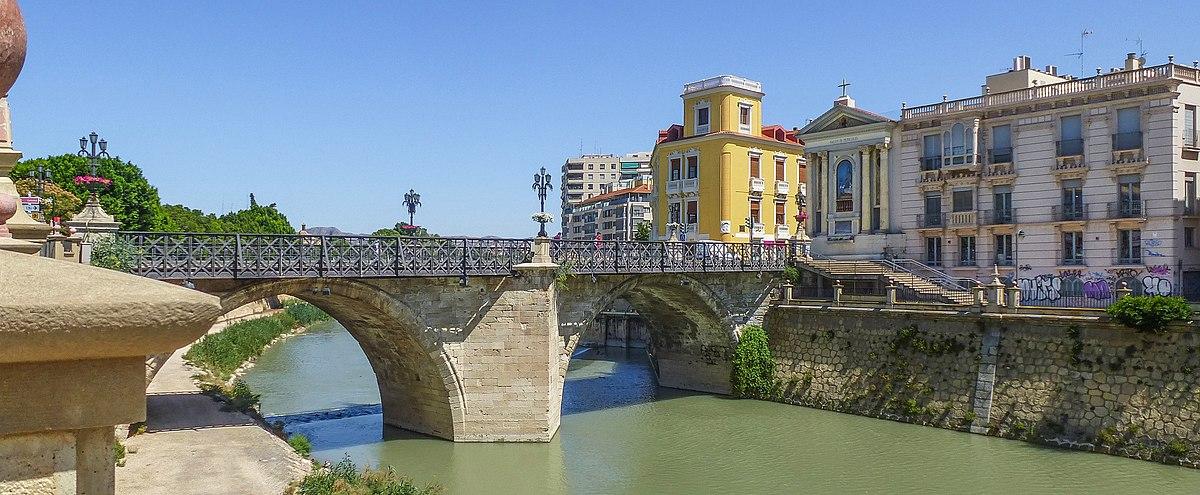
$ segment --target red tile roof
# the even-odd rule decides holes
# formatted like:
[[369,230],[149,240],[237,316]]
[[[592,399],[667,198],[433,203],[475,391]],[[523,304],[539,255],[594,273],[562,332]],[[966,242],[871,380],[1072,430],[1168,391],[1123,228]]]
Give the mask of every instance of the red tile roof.
[[617,190],[606,193],[590,198],[579,203],[580,206],[592,204],[619,196],[628,194],[647,193],[651,193],[651,187],[648,183],[630,188]]

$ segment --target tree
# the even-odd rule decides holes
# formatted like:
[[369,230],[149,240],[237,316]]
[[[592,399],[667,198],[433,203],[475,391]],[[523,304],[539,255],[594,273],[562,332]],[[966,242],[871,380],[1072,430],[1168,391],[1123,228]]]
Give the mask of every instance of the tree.
[[162,226],[162,230],[173,232],[224,232],[217,215],[211,214],[206,214],[201,210],[189,208],[182,205],[162,205],[165,220]]
[[[63,220],[69,219],[82,208],[82,200],[71,192],[52,182],[47,181],[43,183],[41,197],[43,198],[42,213],[47,220],[58,216]],[[23,196],[28,196],[36,192],[36,185],[34,180],[29,177],[15,181],[17,192]]]
[[392,228],[387,228],[379,229],[372,233],[371,236],[402,237],[432,237],[424,227],[410,225],[406,222],[399,222]]
[[[118,157],[98,160],[97,175],[113,180],[111,187],[100,195],[100,202],[104,209],[122,223],[122,230],[159,230],[165,221],[157,189],[149,184],[139,167]],[[36,169],[39,165],[49,172],[51,182],[80,198],[86,198],[91,194],[84,186],[75,184],[74,177],[91,174],[88,159],[72,154],[26,160],[16,164],[9,176],[15,180],[28,177],[29,172]]]
[[237,233],[280,234],[294,234],[296,231],[285,216],[277,208],[275,202],[265,207],[253,202],[249,208],[225,214],[217,218],[218,224],[217,228],[224,232]]
[[138,249],[126,238],[113,235],[101,235],[93,242],[90,264],[94,266],[125,272],[131,272],[134,266],[138,255]]
[[636,227],[637,229],[635,233],[634,239],[638,241],[649,241],[651,238],[651,228],[649,222],[639,222]]

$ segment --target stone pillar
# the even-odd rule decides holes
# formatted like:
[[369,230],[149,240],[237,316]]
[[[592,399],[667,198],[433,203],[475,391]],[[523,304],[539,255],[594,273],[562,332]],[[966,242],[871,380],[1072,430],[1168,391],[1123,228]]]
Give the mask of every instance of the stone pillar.
[[872,200],[870,192],[870,179],[873,157],[873,152],[871,147],[861,147],[859,150],[859,163],[860,173],[858,174],[859,194],[859,233],[864,233],[869,231],[870,223],[870,215]]
[[[7,95],[0,99],[0,145],[0,193],[16,198],[19,204],[19,196],[14,183],[9,176],[13,168],[22,155],[19,151],[12,148],[11,135],[11,121],[8,106]],[[7,223],[13,238],[32,242],[37,244],[39,248],[51,230],[49,226],[35,220],[26,213],[23,208],[19,208],[14,216]]]
[[985,290],[984,284],[979,283],[972,287],[973,299],[973,310],[977,312],[982,312],[986,304]]
[[1117,301],[1125,297],[1132,295],[1133,290],[1129,288],[1127,282],[1121,281],[1119,285],[1115,292],[1115,297]]
[[879,192],[880,198],[880,228],[885,231],[890,230],[890,224],[889,219],[890,215],[889,200],[889,158],[890,138],[885,138],[884,143],[880,150],[879,163],[880,161],[880,188]]
[[844,287],[840,280],[835,280],[832,286],[833,288],[833,301],[835,305],[840,305],[842,296],[843,287]]
[[1007,288],[1006,305],[1009,312],[1017,312],[1020,306],[1020,289],[1016,281],[1014,280],[1011,286]]
[[999,307],[1003,305],[1004,287],[1003,283],[999,280],[998,267],[994,267],[992,282],[988,284],[987,289],[988,296],[987,309],[988,313],[995,313],[999,311]]
[[887,286],[885,288],[885,302],[887,307],[890,308],[894,307],[897,301],[897,285],[893,281],[889,281]]

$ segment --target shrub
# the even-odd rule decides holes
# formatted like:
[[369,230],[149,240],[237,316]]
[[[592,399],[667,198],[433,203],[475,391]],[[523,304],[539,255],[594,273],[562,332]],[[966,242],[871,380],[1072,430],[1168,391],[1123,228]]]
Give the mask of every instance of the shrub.
[[114,456],[114,460],[117,465],[123,466],[126,455],[126,447],[120,441],[116,441],[113,445]]
[[784,268],[783,275],[784,279],[794,285],[799,284],[800,280],[800,273],[798,269],[794,266],[789,265]]
[[285,311],[271,316],[238,322],[230,325],[220,332],[207,335],[193,345],[184,356],[187,361],[223,381],[228,380],[234,371],[247,361],[260,355],[268,344],[276,338],[298,327],[329,318],[324,312],[308,303],[302,302],[292,302],[285,305]]
[[100,235],[95,237],[91,250],[90,265],[130,273],[135,265],[138,255],[138,249],[127,239],[113,235]]
[[297,485],[293,491],[296,495],[355,495],[359,494],[412,495],[430,495],[442,493],[441,487],[433,485],[418,487],[410,478],[397,475],[391,468],[381,469],[364,469],[360,472],[349,458],[345,458],[336,464],[322,467],[305,476]]
[[1192,314],[1191,308],[1183,298],[1168,296],[1127,296],[1117,301],[1106,309],[1107,314],[1119,322],[1138,331],[1157,333],[1164,331],[1170,322],[1189,319]]
[[312,448],[311,442],[309,440],[304,434],[294,434],[287,439],[288,443],[296,452],[302,456],[307,457],[311,454]]
[[1170,442],[1166,445],[1165,452],[1169,455],[1181,458],[1186,456],[1191,450],[1187,443],[1181,440],[1177,439]]
[[778,387],[774,377],[776,365],[768,345],[767,335],[760,326],[748,325],[742,329],[740,339],[734,353],[731,370],[731,383],[734,396],[769,400],[775,398]]

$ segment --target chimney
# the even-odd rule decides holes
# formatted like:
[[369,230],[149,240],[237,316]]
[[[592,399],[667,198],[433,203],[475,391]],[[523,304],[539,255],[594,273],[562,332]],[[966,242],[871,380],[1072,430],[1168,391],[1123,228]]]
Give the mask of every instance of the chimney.
[[1137,57],[1136,53],[1127,53],[1124,65],[1124,70],[1134,70],[1142,68],[1142,61]]
[[1023,70],[1031,68],[1030,67],[1031,60],[1029,56],[1022,55],[1014,58],[1013,61],[1013,71],[1018,71]]
[[1048,74],[1053,76],[1057,76],[1057,66],[1053,65],[1047,65],[1044,72]]

